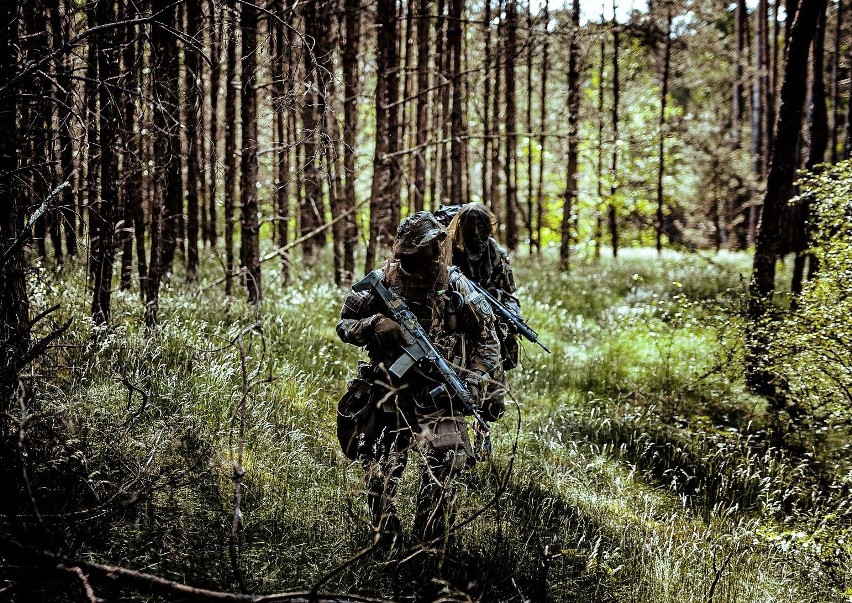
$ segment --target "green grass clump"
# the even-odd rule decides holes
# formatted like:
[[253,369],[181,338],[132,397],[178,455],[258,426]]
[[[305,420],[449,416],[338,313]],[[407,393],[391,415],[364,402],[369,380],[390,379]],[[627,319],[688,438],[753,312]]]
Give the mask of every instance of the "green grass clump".
[[[460,531],[443,573],[447,587],[484,601],[843,601],[850,584],[848,511],[830,476],[805,459],[771,447],[764,433],[768,421],[764,402],[745,394],[736,369],[738,333],[728,325],[736,316],[750,259],[736,254],[715,255],[712,262],[694,255],[627,250],[625,257],[578,264],[570,274],[559,274],[555,257],[515,259],[523,312],[553,354],[525,344],[522,365],[508,376],[515,404],[493,430],[494,466],[481,463],[459,479],[459,520],[481,513]],[[346,291],[329,284],[328,258],[321,257],[314,267],[297,270],[288,286],[273,272],[264,272],[264,300],[258,311],[245,305],[241,291],[225,300],[216,264],[203,265],[197,284],[175,273],[162,292],[159,329],[145,333],[142,306],[135,292],[115,292],[111,330],[92,336],[84,267],[67,264],[59,274],[34,273],[34,308],[63,303],[53,321],[73,320],[68,337],[39,364],[30,409],[45,416],[30,435],[32,478],[48,532],[73,543],[80,555],[212,588],[236,589],[228,552],[241,423],[244,478],[239,565],[251,588],[259,592],[309,588],[371,542],[360,467],[341,456],[335,436],[335,406],[362,352],[337,340],[334,328]],[[396,565],[370,554],[333,576],[322,589],[409,600],[421,584],[423,554]],[[410,462],[399,501],[401,519],[410,528],[416,493],[416,463]],[[4,529],[21,531],[6,516]],[[30,504],[19,490],[18,509]]]

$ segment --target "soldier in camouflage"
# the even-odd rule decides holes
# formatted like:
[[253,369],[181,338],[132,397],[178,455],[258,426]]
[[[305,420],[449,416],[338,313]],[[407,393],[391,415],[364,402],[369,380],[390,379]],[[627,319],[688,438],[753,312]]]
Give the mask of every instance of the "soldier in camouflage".
[[[383,314],[383,305],[370,290],[350,293],[345,301],[336,332],[343,342],[366,348],[370,361],[359,369],[360,382],[370,383],[368,420],[360,422],[348,450],[343,437],[341,442],[350,457],[359,459],[365,468],[368,501],[372,522],[381,540],[394,542],[400,531],[394,500],[409,451],[416,450],[422,459],[414,530],[417,537],[429,541],[441,536],[452,522],[455,474],[473,464],[474,459],[463,411],[449,399],[432,400],[428,394],[437,384],[414,368],[398,380],[386,371],[400,354],[399,342],[404,335],[398,323]],[[489,305],[482,296],[472,290],[467,280],[457,268],[447,266],[443,244],[447,234],[431,213],[417,212],[402,221],[397,231],[392,256],[379,271],[383,282],[405,301],[438,350],[442,353],[478,403],[489,374],[499,367],[500,355],[493,314]]]
[[[516,288],[508,254],[492,236],[495,232],[496,217],[481,203],[470,203],[461,207],[452,219],[448,227],[450,238],[452,264],[458,267],[465,276],[478,284],[511,311],[520,314],[519,300],[514,296]],[[519,347],[514,327],[498,319],[496,329],[500,344],[503,371],[513,368],[518,364]],[[485,394],[483,404],[483,415],[487,420],[496,421],[505,411],[505,388],[491,386]],[[501,385],[504,381],[504,373],[499,371],[493,376]]]

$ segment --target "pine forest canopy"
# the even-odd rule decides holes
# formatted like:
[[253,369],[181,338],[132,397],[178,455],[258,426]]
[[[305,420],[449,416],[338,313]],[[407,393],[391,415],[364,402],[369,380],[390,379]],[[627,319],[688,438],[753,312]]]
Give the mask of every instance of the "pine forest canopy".
[[[92,303],[97,322],[107,322],[113,259],[123,288],[130,287],[134,271],[145,294],[148,325],[155,324],[159,282],[178,254],[192,278],[202,253],[214,253],[222,259],[226,292],[242,267],[250,301],[262,295],[260,241],[274,241],[283,272],[298,254],[308,263],[329,242],[333,249],[336,282],[350,281],[364,243],[366,268],[376,264],[401,217],[413,210],[480,200],[500,216],[500,239],[512,250],[523,244],[534,253],[558,245],[565,269],[575,253],[597,257],[605,244],[617,255],[620,244],[742,249],[754,244],[773,138],[790,23],[780,2],[652,2],[641,10],[607,7],[596,22],[590,5],[457,0],[269,2],[78,2],[41,0],[20,5],[20,18],[11,25],[6,94],[16,98],[16,135],[21,141],[14,189],[23,197],[17,221],[40,205],[59,184],[69,183],[52,201],[56,208],[35,222],[39,254],[74,254],[83,238],[100,300]],[[810,58],[821,77],[811,77],[800,163],[840,160],[849,154],[849,28],[839,2],[825,11]],[[803,249],[802,208],[788,208],[778,253]]]

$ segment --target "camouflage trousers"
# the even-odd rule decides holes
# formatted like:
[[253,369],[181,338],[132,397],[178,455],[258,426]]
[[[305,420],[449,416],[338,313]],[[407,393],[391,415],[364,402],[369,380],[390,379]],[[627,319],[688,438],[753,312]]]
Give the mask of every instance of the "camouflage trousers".
[[368,504],[372,523],[381,537],[398,534],[401,530],[395,500],[409,454],[414,453],[419,457],[419,484],[414,526],[414,536],[424,542],[436,541],[443,538],[454,520],[456,490],[454,479],[457,474],[473,464],[474,460],[464,417],[450,414],[443,410],[417,408],[417,397],[395,396],[393,400],[386,400],[378,411],[381,430],[370,452],[361,458],[365,469]]

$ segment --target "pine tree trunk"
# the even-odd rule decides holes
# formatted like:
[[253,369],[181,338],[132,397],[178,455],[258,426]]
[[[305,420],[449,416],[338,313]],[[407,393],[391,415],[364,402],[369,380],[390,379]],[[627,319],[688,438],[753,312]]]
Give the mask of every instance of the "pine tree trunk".
[[438,182],[439,205],[451,203],[450,194],[451,189],[450,180],[451,176],[450,151],[448,145],[451,134],[451,61],[452,53],[449,42],[449,22],[444,16],[446,1],[453,2],[453,0],[439,0],[438,5],[437,36],[437,51],[436,58],[439,64],[435,66],[439,70],[440,118],[436,123],[440,125],[438,130],[441,142],[438,147],[440,169]]
[[[26,263],[22,246],[14,243],[24,235],[25,204],[15,176],[18,166],[18,145],[16,124],[18,85],[13,81],[18,63],[17,50],[20,44],[17,28],[18,5],[17,0],[6,0],[0,3],[0,82],[11,82],[0,97],[0,200],[0,262],[0,320],[0,399],[0,413],[4,413],[9,412],[13,389],[17,387],[18,362],[27,355],[30,345],[29,303],[26,284]],[[7,419],[0,414],[0,426],[5,428]]]
[[261,299],[261,269],[259,255],[259,232],[257,186],[258,177],[257,112],[257,98],[256,83],[257,59],[256,55],[258,18],[255,6],[246,4],[241,7],[240,26],[242,35],[241,104],[241,164],[240,168],[241,210],[241,265],[246,271],[246,285],[249,304],[259,304]]
[[560,246],[560,269],[566,272],[570,269],[571,250],[574,234],[574,216],[577,197],[577,178],[578,172],[579,140],[578,131],[580,100],[579,46],[578,39],[580,31],[580,0],[573,0],[571,16],[571,33],[569,41],[569,54],[568,85],[569,131],[566,179],[566,188],[564,196]]
[[225,268],[225,292],[227,296],[231,296],[233,292],[235,203],[237,192],[237,152],[236,147],[237,107],[237,20],[235,16],[231,15],[228,21],[229,27],[225,28],[226,60],[225,85],[226,90],[225,103],[225,119],[224,154],[225,158],[224,173],[224,210]]
[[[69,182],[70,186],[64,188],[61,194],[60,213],[64,231],[66,252],[70,256],[76,255],[77,245],[76,223],[77,219],[74,192],[78,180],[74,168],[74,147],[71,123],[74,116],[69,112],[59,110],[57,133],[59,147],[60,177],[62,182]],[[56,59],[57,96],[60,106],[70,107],[72,102],[71,57],[69,52],[62,52]],[[54,49],[58,49],[63,47],[69,37],[69,18],[60,19],[60,8],[57,1],[50,11]]]
[[398,149],[398,63],[395,0],[379,0],[376,13],[377,41],[377,72],[387,74],[382,78],[378,78],[376,89],[376,138],[370,206],[370,237],[365,261],[366,271],[373,270],[379,249],[389,246],[394,238],[395,228],[399,220],[400,168],[395,158],[385,156],[394,154]]
[[[535,206],[536,210],[536,217],[534,221],[530,218],[534,225],[534,237],[531,233],[531,240],[535,240],[535,246],[539,256],[541,252],[541,243],[545,200],[544,195],[544,173],[546,149],[547,114],[547,93],[549,62],[549,31],[548,26],[550,19],[548,1],[545,0],[543,11],[543,20],[544,26],[542,46],[542,63],[540,103],[541,117],[540,123],[539,150],[538,181]],[[570,61],[570,47],[569,49],[569,63]],[[569,64],[569,74],[571,69]]]
[[515,62],[518,56],[517,47],[517,27],[518,23],[517,0],[508,0],[506,15],[505,69],[506,137],[505,162],[504,167],[506,182],[505,217],[506,231],[506,245],[511,250],[515,250],[519,242],[516,193],[517,189],[517,130],[515,84]]
[[181,195],[179,155],[181,151],[179,134],[174,126],[178,119],[179,108],[177,94],[179,79],[176,39],[172,32],[177,25],[177,9],[171,0],[152,0],[152,12],[156,16],[151,27],[151,51],[153,94],[156,100],[153,111],[154,146],[153,153],[155,160],[154,192],[151,205],[150,241],[151,248],[146,291],[145,321],[149,332],[158,325],[159,291],[162,278],[169,268],[168,253],[174,254],[174,228],[169,226],[170,211],[169,206],[175,194]]
[[[765,163],[764,157],[766,150],[764,146],[765,138],[763,130],[766,122],[764,115],[765,103],[765,94],[763,90],[764,79],[760,72],[764,65],[763,27],[764,23],[762,8],[766,0],[760,0],[755,15],[754,50],[754,63],[757,72],[753,80],[751,114],[753,170],[758,181],[763,181],[766,172],[764,171]],[[748,209],[746,243],[747,247],[753,245],[755,241],[756,231],[760,208],[755,199],[752,199]]]
[[756,393],[770,397],[770,401],[775,403],[777,393],[770,369],[765,364],[763,359],[767,344],[767,326],[764,321],[774,291],[776,262],[778,258],[783,211],[792,191],[796,168],[796,151],[802,123],[802,112],[806,89],[800,83],[806,80],[808,65],[808,50],[815,33],[820,13],[824,10],[826,0],[801,0],[790,35],[781,93],[781,104],[763,206],[756,244],[752,276],[749,284],[748,315],[745,364],[747,385]]
[[619,111],[620,83],[619,78],[619,53],[620,49],[619,24],[613,21],[613,92],[612,125],[613,139],[610,170],[611,185],[608,206],[608,223],[612,248],[613,258],[617,258],[619,245],[618,232],[617,205],[616,195],[618,187],[618,171]]
[[745,59],[746,37],[746,25],[747,9],[745,0],[737,0],[736,5],[734,24],[735,28],[735,50],[734,75],[731,114],[731,129],[733,136],[733,147],[735,151],[740,148],[742,132],[742,120],[745,106],[743,64]]
[[533,80],[532,75],[533,71],[534,37],[534,26],[530,2],[527,2],[526,13],[527,40],[526,57],[526,124],[527,158],[526,173],[527,177],[526,210],[524,220],[529,240],[530,253],[536,247],[533,232],[533,217],[534,213],[533,206],[533,154],[532,150],[533,138]]
[[[594,260],[600,260],[603,235],[603,210],[605,203],[603,195],[604,149],[603,139],[604,131],[604,91],[606,51],[606,36],[600,35],[600,57],[598,77],[599,79],[598,100],[598,139],[596,175],[597,187],[597,196],[598,202],[595,213],[594,244]],[[602,29],[606,24],[602,15],[601,20]]]
[[209,4],[210,24],[209,32],[210,40],[210,57],[211,61],[209,91],[210,97],[210,118],[209,129],[210,133],[209,182],[208,216],[207,227],[204,237],[211,247],[215,248],[217,243],[217,207],[216,203],[219,179],[219,156],[217,150],[217,146],[219,139],[219,105],[220,85],[224,16],[221,8],[217,8],[217,0],[210,0]]
[[843,0],[837,0],[836,19],[833,52],[832,56],[833,60],[832,69],[832,91],[831,95],[832,111],[830,153],[830,162],[833,164],[838,162],[840,119],[839,111],[840,99],[839,87],[840,77],[841,49],[841,43],[843,20]]
[[[500,161],[502,149],[500,131],[501,83],[502,72],[501,65],[501,48],[504,48],[503,0],[498,0],[497,12],[497,20],[496,45],[494,51],[494,88],[492,96],[491,127],[491,177],[489,194],[490,208],[496,217],[503,215],[500,191],[501,166]],[[498,236],[501,242],[505,242],[505,228],[501,227],[498,232]]]
[[[119,53],[115,28],[106,28],[100,33],[98,58],[99,84],[100,134],[101,150],[100,156],[101,188],[98,211],[90,214],[90,219],[99,235],[97,251],[93,259],[94,285],[92,307],[92,319],[95,326],[109,325],[114,251],[115,214],[118,198],[118,130],[120,122],[119,107],[109,86],[117,80],[119,72]],[[113,23],[116,17],[113,3],[101,1],[97,6],[97,21],[102,24]]]
[[[275,164],[275,197],[277,244],[280,249],[286,247],[289,241],[289,233],[288,229],[290,216],[289,203],[290,156],[289,139],[287,131],[289,99],[283,68],[284,60],[290,65],[292,45],[285,31],[285,9],[283,0],[276,0],[273,6],[273,12],[269,19],[274,45],[272,68],[275,120],[275,141],[277,146]],[[290,273],[290,265],[289,254],[284,253],[281,257],[282,276],[285,283],[289,283]]]
[[[351,282],[354,276],[355,265],[354,254],[357,243],[358,233],[356,217],[354,213],[356,205],[356,152],[358,125],[357,98],[359,91],[359,74],[358,55],[360,47],[360,22],[361,0],[345,0],[346,39],[343,51],[344,113],[344,183],[343,210],[349,214],[344,220],[343,263],[342,283]],[[425,114],[425,102],[421,108],[418,98],[418,119],[421,115],[421,109]],[[426,71],[424,67],[424,73],[418,74],[418,88]],[[418,126],[418,138],[422,127],[425,136],[425,123]],[[428,23],[427,19],[423,18],[418,21],[418,28],[422,27],[420,21]],[[428,0],[421,0],[421,7],[428,4]],[[422,191],[419,208],[422,209]],[[423,55],[419,55],[419,61],[424,60]],[[418,166],[423,162],[417,161]],[[428,65],[428,54],[426,59]]]
[[666,129],[666,114],[670,67],[672,24],[672,14],[670,6],[667,13],[667,24],[660,98],[659,132],[658,151],[657,196],[656,227],[656,247],[658,254],[662,254],[662,240],[664,228],[664,209],[665,203],[663,182],[665,171],[665,139],[667,134]]
[[[185,72],[184,105],[185,111],[185,127],[183,131],[186,137],[187,171],[187,276],[190,281],[196,280],[199,260],[199,196],[202,178],[201,170],[199,124],[204,122],[200,117],[202,103],[201,64],[198,53],[194,49],[186,48],[184,52]],[[200,2],[193,1],[186,4],[187,34],[194,39],[200,39],[201,35],[202,16]]]
[[[85,169],[86,181],[86,190],[85,207],[81,207],[81,216],[80,224],[89,223],[88,235],[89,241],[87,263],[90,273],[93,269],[92,256],[96,254],[99,235],[96,228],[96,223],[92,223],[90,213],[97,204],[98,196],[99,151],[98,126],[98,90],[97,86],[98,78],[98,61],[97,36],[90,36],[87,42],[86,67],[86,78],[84,87],[86,111],[86,133],[83,145],[86,154],[81,154],[80,166]],[[86,8],[87,26],[91,28],[97,26],[97,20],[94,3],[87,3]]]
[[464,0],[450,0],[450,9],[447,32],[447,44],[450,57],[450,72],[452,84],[452,107],[450,117],[451,128],[450,157],[451,170],[450,181],[450,203],[454,205],[464,204],[462,148],[464,134],[463,127],[463,96],[464,77],[462,71],[462,42],[461,21],[464,9]]
[[491,137],[491,116],[489,100],[491,96],[491,25],[492,19],[491,0],[484,0],[483,41],[484,39],[483,58],[484,81],[482,117],[483,131],[482,157],[480,175],[481,173],[481,195],[482,203],[487,207],[491,207],[489,169]]
[[417,26],[417,92],[415,130],[415,145],[416,151],[414,155],[413,204],[415,211],[423,210],[425,205],[426,185],[426,146],[428,130],[428,111],[430,96],[429,90],[430,36],[430,0],[419,0]]

